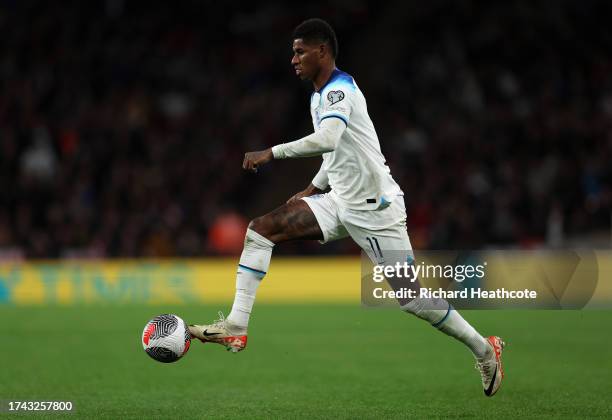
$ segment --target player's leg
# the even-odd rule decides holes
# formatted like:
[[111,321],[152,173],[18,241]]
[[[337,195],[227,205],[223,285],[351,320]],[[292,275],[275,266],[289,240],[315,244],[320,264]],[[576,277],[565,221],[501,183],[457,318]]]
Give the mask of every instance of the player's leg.
[[[305,199],[310,203],[316,201],[316,204],[307,204],[305,200],[292,201],[263,216],[254,219],[249,225],[245,238],[244,248],[241,255],[237,271],[235,299],[229,316],[225,320],[221,314],[218,321],[209,325],[196,325],[190,326],[191,333],[202,341],[223,344],[229,350],[236,352],[246,348],[248,323],[258,288],[268,269],[274,245],[286,241],[300,239],[327,239],[341,233],[337,228],[338,222],[331,202],[322,194],[319,198],[309,197]],[[314,211],[318,212],[316,217]]]
[[252,220],[249,225],[249,230],[253,230],[275,244],[293,240],[304,239],[323,240],[323,234],[316,217],[309,205],[303,200],[296,200],[281,206],[269,213]]
[[268,270],[274,245],[283,242],[300,239],[323,239],[323,235],[311,208],[302,200],[297,200],[283,205],[269,213],[251,221],[246,232],[244,247],[240,259],[237,271],[235,299],[227,321],[231,324],[246,329],[255,299],[257,289]]
[[[429,322],[432,326],[464,343],[476,357],[483,357],[490,351],[490,347],[485,339],[444,299],[422,298],[418,296],[414,299],[404,298],[398,299],[401,309],[405,312],[415,315],[419,318]],[[372,230],[349,225],[347,227],[352,238],[370,255],[375,255],[373,261],[388,266],[395,266],[397,262],[403,265],[411,254],[411,245],[405,229],[402,225],[398,224],[382,230]],[[415,290],[419,288],[418,279],[402,278],[395,277],[386,279],[392,289],[410,288]],[[371,244],[375,244],[373,252]]]
[[[482,375],[484,391],[487,396],[493,395],[499,387],[503,374],[500,356],[504,343],[497,337],[483,338],[445,299],[418,298],[412,299],[398,299],[402,310],[428,322],[437,329],[465,344],[474,355],[477,361],[477,365]],[[412,249],[405,225],[405,213],[402,200],[398,198],[390,207],[379,212],[371,212],[367,218],[368,224],[364,224],[363,215],[355,212],[348,211],[342,212],[341,219],[351,236],[368,255],[373,262],[393,266],[397,263],[404,264],[412,254]],[[395,290],[399,290],[403,287],[418,289],[418,279],[388,278],[388,284]],[[378,223],[385,228],[377,229],[371,229],[362,227]]]

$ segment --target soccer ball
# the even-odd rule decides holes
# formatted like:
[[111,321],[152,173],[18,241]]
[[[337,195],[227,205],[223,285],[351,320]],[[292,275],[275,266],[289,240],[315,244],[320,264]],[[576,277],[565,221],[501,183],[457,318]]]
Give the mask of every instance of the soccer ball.
[[142,334],[142,340],[143,348],[149,356],[157,361],[164,363],[170,363],[178,360],[188,352],[191,340],[191,335],[185,322],[179,316],[172,314],[164,314],[155,317],[148,322],[145,327]]

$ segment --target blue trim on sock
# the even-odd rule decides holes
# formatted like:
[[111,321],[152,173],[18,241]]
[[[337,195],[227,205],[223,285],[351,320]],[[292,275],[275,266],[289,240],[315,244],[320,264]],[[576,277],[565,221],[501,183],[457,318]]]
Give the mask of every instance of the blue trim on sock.
[[262,277],[266,275],[268,273],[258,270],[245,266],[241,264],[238,264],[239,268],[241,268],[247,271],[249,271]]
[[433,327],[439,328],[447,319],[452,309],[452,307],[450,303],[449,302],[449,307],[446,314],[445,315],[441,320],[437,322],[432,324]]

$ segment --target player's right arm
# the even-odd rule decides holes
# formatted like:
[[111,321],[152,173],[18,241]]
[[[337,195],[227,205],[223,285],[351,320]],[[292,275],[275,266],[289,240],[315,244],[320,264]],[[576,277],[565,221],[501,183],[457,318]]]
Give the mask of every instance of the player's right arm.
[[274,159],[295,158],[317,156],[335,150],[342,135],[346,128],[346,123],[341,118],[327,118],[321,122],[319,130],[301,139],[288,143],[283,143],[262,151],[250,152],[246,153],[243,162],[243,169],[253,172],[257,172],[257,167],[263,165]]
[[345,121],[339,118],[328,118],[322,121],[319,130],[301,139],[288,143],[283,143],[272,147],[272,152],[274,159],[296,158],[318,156],[328,152],[334,151],[346,127]]

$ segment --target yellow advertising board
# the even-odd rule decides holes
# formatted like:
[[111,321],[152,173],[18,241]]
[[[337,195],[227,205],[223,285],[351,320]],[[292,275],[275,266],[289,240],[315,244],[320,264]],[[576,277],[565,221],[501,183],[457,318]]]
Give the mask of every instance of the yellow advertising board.
[[[109,302],[154,304],[167,303],[194,303],[230,301],[234,294],[237,260],[232,259],[211,259],[72,261],[20,263],[0,263],[0,304],[88,304]],[[359,258],[275,258],[271,264],[270,271],[258,293],[258,301],[323,301],[347,301],[360,302],[360,265]]]
[[[225,302],[233,300],[237,263],[237,258],[212,258],[208,259],[65,261],[0,262],[0,305],[97,304],[111,303],[128,304],[167,304]],[[362,265],[359,257],[287,258],[277,257],[272,260],[269,272],[258,291],[257,302],[361,302],[362,282]],[[612,252],[594,252],[589,264],[580,264],[562,273],[551,272],[547,274],[551,281],[550,293],[557,295],[559,291],[577,297],[586,286],[582,272],[589,274],[591,270],[597,270],[584,301],[587,307],[609,307],[612,302]],[[533,258],[513,257],[511,252],[503,255],[484,252],[482,260],[489,259],[489,283],[517,288],[534,283],[532,277],[542,274],[536,269],[543,260],[537,256]],[[557,290],[557,280],[564,276],[574,280],[562,283],[563,289]],[[567,264],[563,261],[551,265],[562,270]]]

